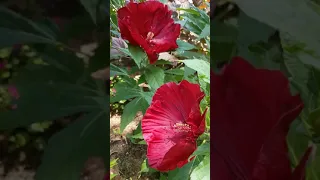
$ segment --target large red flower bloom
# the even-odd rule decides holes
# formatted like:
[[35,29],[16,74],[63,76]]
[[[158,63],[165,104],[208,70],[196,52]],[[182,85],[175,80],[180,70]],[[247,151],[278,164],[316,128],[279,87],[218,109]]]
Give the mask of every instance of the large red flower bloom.
[[190,83],[184,80],[179,84],[170,82],[163,85],[158,89],[153,97],[151,105],[147,110],[142,120],[142,128],[143,136],[148,146],[147,155],[148,161],[150,166],[160,171],[168,171],[179,167],[179,168],[188,163],[188,157],[197,149],[196,140],[205,130],[205,117],[206,111],[201,115],[199,104],[205,95],[200,89],[199,85]]
[[227,180],[300,180],[304,179],[305,173],[304,167],[309,155],[311,148],[307,150],[298,167],[292,174],[286,141],[286,137],[290,124],[300,113],[303,108],[303,104],[299,95],[292,96],[289,89],[289,83],[286,77],[279,71],[273,71],[262,69],[256,69],[243,59],[236,57],[231,63],[224,68],[221,75],[211,73],[211,116],[212,138],[211,151],[214,161],[211,163],[213,172],[211,173],[212,179]]
[[118,23],[120,30],[122,38],[127,40],[133,45],[138,45],[142,47],[146,52],[148,56],[149,60],[151,64],[157,61],[159,53],[168,51],[176,49],[178,46],[176,41],[180,34],[180,24],[175,24],[174,21],[171,17],[171,11],[168,10],[168,6],[160,2],[156,1],[147,1],[145,2],[139,3],[129,2],[125,7],[118,9]]

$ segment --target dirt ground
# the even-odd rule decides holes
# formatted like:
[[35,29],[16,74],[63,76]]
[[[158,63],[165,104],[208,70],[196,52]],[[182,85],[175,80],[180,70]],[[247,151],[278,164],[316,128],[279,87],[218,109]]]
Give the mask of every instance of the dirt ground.
[[[0,180],[34,180],[35,172],[37,165],[33,166],[35,167],[30,166],[30,164],[25,162],[26,158],[26,156],[31,154],[27,154],[22,151],[20,153],[16,159],[9,159],[11,160],[13,164],[9,164],[13,167],[8,168],[8,163],[9,162],[5,161],[5,165],[0,160]],[[90,157],[84,164],[84,166],[80,180],[103,180],[105,173],[106,165],[109,163],[104,161],[102,158],[96,157]],[[33,161],[35,161],[41,158],[41,154],[36,157],[32,157]],[[5,150],[0,148],[0,153]]]
[[0,180],[34,180],[35,171],[29,170],[24,170],[26,169],[22,166],[17,167],[9,172],[5,177],[3,177],[4,169],[2,165],[0,165]]
[[118,159],[116,164],[110,171],[110,172],[118,175],[113,180],[126,180],[131,178],[133,180],[156,180],[157,178],[150,175],[142,174],[140,173],[141,169],[141,165],[146,157],[146,152],[147,146],[142,144],[134,144],[128,139],[126,139],[126,135],[132,133],[137,127],[142,118],[142,114],[138,113],[136,117],[125,129],[120,135],[119,130],[121,118],[118,114],[110,117],[110,154],[111,160]]

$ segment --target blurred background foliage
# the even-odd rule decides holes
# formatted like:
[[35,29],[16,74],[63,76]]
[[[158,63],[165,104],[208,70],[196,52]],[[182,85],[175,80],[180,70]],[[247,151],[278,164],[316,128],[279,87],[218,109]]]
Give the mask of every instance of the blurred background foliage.
[[320,65],[320,40],[318,34],[320,28],[319,24],[320,16],[320,5],[318,0],[308,0],[292,1],[288,0],[278,1],[263,1],[235,0],[231,1],[225,0],[219,0],[215,2],[216,7],[211,25],[211,47],[215,52],[211,57],[211,67],[217,71],[224,64],[228,62],[232,56],[241,56],[246,59],[256,67],[282,71],[289,78],[291,88],[293,94],[300,93],[305,105],[303,112],[292,124],[287,139],[293,169],[297,165],[308,145],[314,146],[314,151],[309,161],[307,169],[307,180],[315,180],[320,178],[320,156],[319,145],[320,116],[319,112],[320,103],[319,99],[320,85]]

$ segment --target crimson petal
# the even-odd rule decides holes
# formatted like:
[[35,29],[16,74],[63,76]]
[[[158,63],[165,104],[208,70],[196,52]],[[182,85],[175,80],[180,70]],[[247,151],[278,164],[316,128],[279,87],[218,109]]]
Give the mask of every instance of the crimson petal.
[[[298,116],[303,108],[303,104],[299,96],[291,96],[288,79],[279,71],[273,71],[255,68],[243,59],[239,57],[235,57],[230,64],[226,66],[220,76],[211,72],[211,111],[212,143],[211,147],[213,156],[217,159],[219,164],[213,164],[213,172],[217,172],[218,167],[220,173],[213,173],[212,176],[217,179],[230,179],[279,180],[291,178],[291,171],[286,142],[286,137],[290,123]],[[226,168],[221,170],[222,166]]]
[[196,140],[204,131],[205,115],[206,111],[201,115],[199,104],[205,95],[200,89],[199,85],[190,83],[184,80],[178,84],[170,82],[163,85],[158,89],[153,97],[151,105],[147,110],[142,120],[142,130],[143,136],[148,146],[147,154],[149,165],[154,168],[160,171],[169,171],[186,164],[190,155],[196,150]]
[[178,48],[176,41],[180,34],[180,24],[175,24],[173,19],[171,17],[171,12],[168,8],[168,6],[158,1],[145,1],[147,2],[138,3],[130,2],[125,7],[118,9],[118,23],[120,30],[122,38],[127,40],[133,45],[138,45],[142,47],[146,52],[148,56],[150,63],[152,64],[156,62],[158,58],[159,53],[169,51]]

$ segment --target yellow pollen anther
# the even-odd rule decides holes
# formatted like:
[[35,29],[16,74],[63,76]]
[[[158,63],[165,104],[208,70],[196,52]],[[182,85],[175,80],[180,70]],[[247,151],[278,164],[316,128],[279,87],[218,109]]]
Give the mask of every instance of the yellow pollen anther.
[[154,33],[152,32],[148,32],[146,40],[150,40],[154,37]]
[[191,131],[191,126],[187,124],[183,123],[179,123],[181,122],[174,124],[173,126],[176,131],[181,132],[187,132]]

